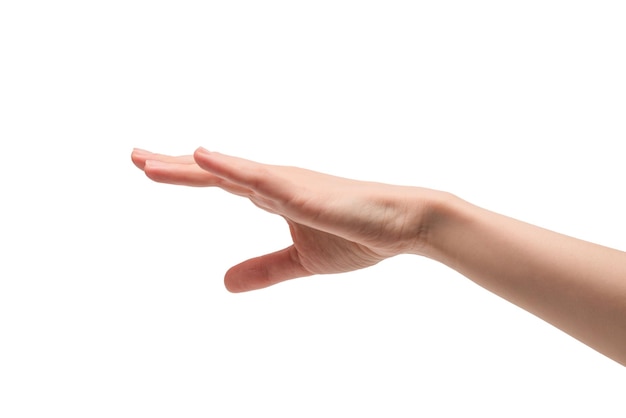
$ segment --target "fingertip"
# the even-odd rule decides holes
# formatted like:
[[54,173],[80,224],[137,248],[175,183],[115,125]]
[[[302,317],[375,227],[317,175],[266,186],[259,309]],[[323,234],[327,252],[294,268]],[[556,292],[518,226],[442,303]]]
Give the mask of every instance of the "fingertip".
[[194,154],[194,158],[198,157],[202,158],[203,157],[207,157],[211,155],[211,152],[206,149],[202,147],[198,147],[195,151]]
[[224,277],[224,285],[227,290],[232,293],[241,293],[258,289],[255,287],[250,287],[250,280],[248,280],[243,276],[239,265],[230,268],[226,273]]
[[194,151],[193,155],[194,161],[195,161],[197,165],[206,170],[208,170],[211,168],[207,165],[208,161],[208,160],[212,153],[206,149],[202,147],[199,147]]
[[229,280],[225,279],[224,280],[224,284],[227,291],[231,293],[242,293],[246,291],[246,289],[243,289],[237,286],[233,286],[231,282]]
[[131,153],[131,160],[135,166],[136,166],[140,169],[144,169],[146,159],[151,153],[145,150],[137,148],[134,148],[132,152]]
[[233,285],[233,281],[231,278],[231,272],[234,268],[232,266],[226,273],[224,276],[223,282],[225,287],[229,292],[234,293],[238,293],[240,292],[237,287]]
[[144,160],[143,170],[146,176],[152,180],[157,182],[161,181],[160,176],[161,171],[159,169],[164,167],[166,165],[160,161],[154,160]]
[[312,274],[303,268],[298,259],[294,254],[295,248],[291,246],[288,248],[258,257],[252,258],[230,268],[226,273],[224,279],[224,283],[227,290],[233,293],[238,293],[261,289],[292,279],[311,275]]
[[152,153],[151,152],[144,149],[138,148],[133,148],[133,153],[138,154],[148,155]]

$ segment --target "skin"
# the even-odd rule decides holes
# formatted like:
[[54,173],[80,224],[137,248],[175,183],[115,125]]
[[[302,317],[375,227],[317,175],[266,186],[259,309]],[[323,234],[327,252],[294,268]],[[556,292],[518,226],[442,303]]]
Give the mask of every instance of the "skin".
[[233,293],[263,288],[290,279],[317,274],[338,273],[364,268],[399,254],[414,254],[428,257],[451,267],[483,287],[545,320],[621,364],[626,366],[626,253],[549,231],[475,206],[451,194],[435,190],[352,180],[294,167],[267,165],[198,148],[193,155],[168,156],[135,149],[131,157],[135,165],[156,182],[199,187],[218,187],[228,192],[247,198],[260,208],[283,217],[287,222],[294,244],[282,250],[245,261],[229,269],[225,276],[225,287]]

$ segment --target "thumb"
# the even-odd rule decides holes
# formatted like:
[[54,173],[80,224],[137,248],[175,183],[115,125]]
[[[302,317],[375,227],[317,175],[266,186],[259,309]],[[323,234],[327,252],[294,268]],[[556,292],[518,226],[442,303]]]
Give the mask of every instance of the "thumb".
[[229,269],[225,276],[224,282],[228,291],[236,293],[264,288],[290,279],[312,275],[312,273],[305,269],[300,262],[297,251],[293,245],[292,246],[276,252],[247,260]]

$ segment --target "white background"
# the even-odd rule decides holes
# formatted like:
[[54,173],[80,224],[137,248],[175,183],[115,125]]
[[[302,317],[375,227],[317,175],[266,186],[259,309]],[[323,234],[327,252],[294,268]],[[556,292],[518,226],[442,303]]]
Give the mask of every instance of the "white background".
[[302,166],[343,176],[448,190],[478,205],[564,233],[626,250],[624,143],[626,139],[626,10],[621,1],[431,2],[401,1],[3,1],[0,5],[0,417],[187,417],[452,416],[624,416],[624,368],[528,313],[491,294],[446,267],[420,257],[400,256],[366,270],[341,275],[300,279],[252,293],[232,295],[223,288],[222,275],[233,263],[289,245],[288,231],[282,221],[221,190],[180,188],[150,182],[129,160],[132,147],[183,155],[200,146],[265,162]]

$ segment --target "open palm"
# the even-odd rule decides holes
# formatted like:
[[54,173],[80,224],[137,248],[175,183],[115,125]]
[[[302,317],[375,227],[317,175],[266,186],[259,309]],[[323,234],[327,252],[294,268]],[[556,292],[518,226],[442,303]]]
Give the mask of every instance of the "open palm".
[[415,213],[415,206],[409,204],[409,199],[418,198],[420,189],[351,180],[299,168],[268,165],[199,149],[192,155],[174,157],[137,150],[133,151],[132,160],[151,180],[166,183],[202,187],[219,187],[231,193],[248,198],[258,207],[281,216],[288,222],[294,245],[279,251],[248,260],[231,268],[224,277],[228,290],[236,292],[257,289],[290,279],[315,274],[339,273],[371,266],[388,257],[413,250],[419,243],[422,230],[422,213]]

